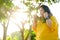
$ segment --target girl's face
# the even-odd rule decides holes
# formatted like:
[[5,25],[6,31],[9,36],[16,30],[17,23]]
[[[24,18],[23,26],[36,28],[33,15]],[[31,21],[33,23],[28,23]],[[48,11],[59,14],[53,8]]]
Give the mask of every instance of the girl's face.
[[41,16],[45,15],[43,14],[45,13],[43,8],[41,6],[40,11]]

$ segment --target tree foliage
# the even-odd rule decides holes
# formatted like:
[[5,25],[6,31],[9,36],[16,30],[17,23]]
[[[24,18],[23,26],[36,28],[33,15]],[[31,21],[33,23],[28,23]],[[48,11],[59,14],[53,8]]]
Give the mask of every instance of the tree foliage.
[[[23,0],[23,4],[25,4],[31,12],[33,10],[38,10],[39,6],[45,2],[46,2],[51,5],[51,4],[59,2],[60,0],[25,0],[27,1]],[[36,8],[37,3],[38,5]],[[34,3],[35,3],[35,4],[34,5]]]
[[8,11],[10,10],[13,5],[12,0],[0,0],[0,21],[3,21],[3,19],[6,19],[8,15],[7,12]]
[[6,13],[9,12],[11,10],[13,5],[12,0],[0,0],[0,22],[2,23],[3,29],[3,40],[6,40],[7,32],[8,25],[9,23],[10,15],[8,15],[12,13]]

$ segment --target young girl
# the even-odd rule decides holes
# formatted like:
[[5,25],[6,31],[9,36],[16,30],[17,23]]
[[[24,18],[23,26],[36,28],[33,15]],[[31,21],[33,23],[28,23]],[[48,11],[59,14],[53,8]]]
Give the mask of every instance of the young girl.
[[58,24],[56,19],[52,14],[49,9],[48,6],[44,5],[41,5],[40,8],[40,15],[41,15],[39,19],[40,20],[37,20],[37,16],[34,16],[33,29],[36,34],[36,40],[58,40]]

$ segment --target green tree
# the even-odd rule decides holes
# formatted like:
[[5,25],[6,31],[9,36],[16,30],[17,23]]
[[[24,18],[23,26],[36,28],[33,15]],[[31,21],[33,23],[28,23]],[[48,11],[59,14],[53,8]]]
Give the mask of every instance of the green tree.
[[16,40],[14,39],[18,40],[22,40],[21,33],[20,31],[15,31],[17,32],[14,32],[11,34],[12,40]]
[[10,18],[11,14],[9,16],[8,12],[11,12],[11,9],[13,5],[12,0],[0,0],[0,21],[3,27],[3,40],[7,40],[6,39],[7,30]]
[[24,40],[24,26],[25,22],[21,22],[22,26],[22,29],[21,26],[19,24],[14,22],[15,25],[19,28],[19,32],[21,35],[21,40]]

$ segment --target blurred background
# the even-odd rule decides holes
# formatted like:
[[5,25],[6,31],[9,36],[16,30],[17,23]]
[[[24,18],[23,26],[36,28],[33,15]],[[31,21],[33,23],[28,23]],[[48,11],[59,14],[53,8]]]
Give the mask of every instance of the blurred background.
[[56,18],[59,24],[58,31],[58,35],[60,40],[60,0],[0,0],[0,40],[37,40],[35,38],[36,36],[33,30],[32,31],[33,17],[35,14],[39,16],[39,12],[40,14],[39,10],[39,6],[43,4],[49,6],[50,9],[53,14]]

